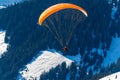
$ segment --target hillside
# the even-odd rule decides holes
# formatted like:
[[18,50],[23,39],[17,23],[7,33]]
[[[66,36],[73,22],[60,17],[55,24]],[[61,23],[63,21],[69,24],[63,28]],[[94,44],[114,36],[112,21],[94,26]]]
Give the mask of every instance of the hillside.
[[[120,36],[120,26],[119,28],[120,22],[120,1],[118,0],[94,0],[90,1],[86,0],[55,0],[51,1],[47,0],[46,1],[42,0],[28,0],[30,1],[25,1],[21,3],[17,3],[6,8],[0,10],[0,29],[2,29],[6,31],[5,38],[5,43],[9,43],[9,46],[6,53],[5,54],[0,60],[0,80],[14,80],[17,78],[19,70],[20,69],[25,65],[32,60],[35,55],[39,53],[39,51],[43,51],[48,49],[56,49],[56,51],[60,51],[64,54],[62,55],[72,59],[73,57],[77,55],[78,60],[74,62],[81,65],[72,65],[72,67],[68,70],[73,70],[74,74],[72,77],[73,73],[69,73],[73,79],[77,78],[75,76],[76,72],[78,74],[77,79],[85,80],[89,79],[93,80],[97,78],[91,79],[94,75],[100,75],[98,76],[103,78],[104,74],[108,74],[119,71],[118,64],[119,66],[119,54],[118,57],[119,51],[119,47],[114,54],[116,53],[116,58],[112,60],[114,61],[112,62],[117,61],[116,63],[112,63],[109,67],[110,68],[102,68],[103,62],[106,64],[106,60],[107,61],[111,59],[110,54],[112,53],[111,49],[112,49],[111,45],[114,44],[114,38],[119,39]],[[53,34],[46,28],[38,25],[38,19],[41,13],[47,8],[57,3],[64,3],[62,2],[72,3],[82,7],[87,11],[88,15],[88,16],[82,23],[78,25],[70,42],[68,51],[65,54],[62,49],[62,48],[55,38]],[[43,79],[44,75],[49,77],[50,78],[49,74],[54,72],[51,71],[57,71],[58,68],[54,68],[48,72],[41,75]],[[116,47],[119,42],[119,40],[117,42],[115,41]],[[63,33],[63,29],[59,32]],[[66,22],[66,25],[70,23]],[[79,66],[79,70],[75,70],[78,68]],[[67,72],[68,69],[64,70]],[[88,71],[90,75],[86,75],[88,74]],[[60,77],[63,76],[64,75],[60,75]],[[68,15],[66,14],[67,15],[62,15],[64,16]],[[55,21],[52,22],[56,23]],[[100,73],[103,72],[103,74]],[[62,21],[62,16],[61,19]],[[60,24],[55,24],[58,25]]]
[[0,0],[0,5],[12,5],[10,4],[16,3],[24,0]]
[[120,78],[120,72],[118,72],[113,74],[112,74],[100,79],[101,80],[119,80]]
[[115,62],[115,64],[120,57],[120,53],[119,55],[120,51],[120,46],[117,45],[120,44],[120,38],[116,38],[118,37],[114,38],[113,37],[109,51],[107,52],[107,56],[104,60],[103,62],[103,66],[107,66],[114,62]]
[[0,58],[4,55],[5,51],[6,53],[7,51],[8,44],[4,42],[5,40],[4,41],[5,35],[6,32],[4,31],[0,31]]
[[56,67],[56,66],[60,65],[64,62],[66,62],[67,66],[67,67],[71,65],[72,61],[71,60],[66,58],[58,53],[52,50],[50,51],[42,51],[38,53],[36,58],[33,58],[31,62],[27,64],[23,70],[19,72],[21,74],[18,76],[18,80],[21,80],[23,78],[27,80],[31,78],[32,77],[33,78],[37,78],[35,79],[39,80],[41,74],[45,72],[43,71],[47,72],[51,69]]
[[[55,50],[49,50],[47,51],[42,51],[37,54],[37,56],[33,57],[33,58],[26,66],[21,69],[20,68],[19,74],[17,80],[25,79],[27,80],[33,78],[31,79],[35,79],[39,80],[40,77],[44,71],[47,72],[48,72],[53,68],[55,68],[59,63],[59,65],[63,63],[61,62],[66,62],[67,66],[69,65],[69,66],[71,65],[67,63],[75,62],[76,66],[77,64],[76,68],[77,67],[80,65],[83,65],[78,62],[82,60],[79,59],[81,59],[80,55],[72,56],[66,56],[66,58],[63,56],[62,56],[60,52],[56,52]],[[113,37],[112,42],[110,46],[111,46],[109,51],[106,51],[110,54],[104,59],[104,62],[102,64],[104,65],[101,65],[106,67],[111,64],[115,62],[116,64],[117,62],[117,61],[120,57],[120,55],[116,53],[120,53],[120,47],[116,45],[118,44],[120,44],[119,42],[120,40],[120,38],[116,38],[118,37],[114,38]],[[101,80],[105,80],[109,79],[107,80],[111,79],[113,80],[113,78],[117,80],[119,80],[119,77],[120,75],[117,73],[115,74],[111,76],[100,79]],[[89,76],[91,74],[88,69],[88,72],[85,73]],[[115,78],[116,74],[117,74],[118,78],[117,79]],[[76,73],[74,74],[79,75],[79,73]],[[106,75],[108,75],[107,73],[106,71]],[[94,74],[96,73],[94,72],[93,72]],[[92,67],[94,67],[93,65]],[[93,69],[92,71],[94,71]],[[117,71],[119,71],[118,69]],[[69,78],[67,79],[69,80]],[[115,55],[116,54],[118,55]],[[112,72],[112,69],[111,70]],[[67,78],[67,75],[66,76]]]

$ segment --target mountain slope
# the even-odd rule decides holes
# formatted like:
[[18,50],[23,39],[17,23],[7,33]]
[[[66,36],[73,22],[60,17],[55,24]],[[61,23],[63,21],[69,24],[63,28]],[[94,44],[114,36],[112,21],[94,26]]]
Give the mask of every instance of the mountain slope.
[[0,5],[11,5],[9,4],[16,3],[21,1],[23,0],[0,0]]
[[120,80],[120,72],[119,72],[112,74],[100,79],[101,80]]
[[5,37],[5,33],[7,32],[3,31],[0,31],[0,59],[2,57],[3,53],[5,53],[7,50],[8,44],[4,42],[5,40],[4,41]]
[[[3,58],[0,59],[0,80],[15,80],[18,72],[20,68],[21,68],[25,65],[40,51],[45,50],[48,48],[52,49],[61,50],[62,52],[62,49],[58,42],[57,42],[52,34],[45,27],[41,27],[37,24],[40,13],[50,6],[59,3],[67,2],[75,4],[82,7],[88,12],[88,16],[85,21],[78,25],[77,29],[76,29],[72,39],[69,46],[68,52],[63,55],[68,55],[72,56],[79,55],[77,56],[81,57],[76,60],[81,60],[76,62],[83,65],[78,65],[79,69],[78,74],[79,72],[79,77],[76,78],[83,80],[87,79],[91,77],[90,73],[92,74],[94,72],[99,72],[101,67],[102,61],[103,63],[105,56],[110,54],[106,52],[110,49],[110,45],[112,41],[112,37],[116,37],[116,33],[120,38],[120,26],[119,28],[120,22],[120,16],[119,18],[120,12],[120,5],[119,7],[120,2],[116,2],[119,0],[113,0],[109,3],[108,4],[108,0],[91,0],[93,1],[85,0],[51,0],[53,1],[47,0],[31,0],[20,3],[19,3],[0,10],[0,24],[1,28],[6,30],[5,42],[9,43],[10,45],[6,54]],[[110,13],[113,11],[113,6],[115,11],[117,5],[117,9],[114,13]],[[72,69],[72,68],[70,69],[76,71],[76,68]],[[99,49],[103,50],[100,53]],[[89,77],[86,73],[88,73],[89,71]],[[70,75],[74,78],[75,80],[74,76]],[[68,24],[70,23],[65,23]],[[61,32],[62,34],[62,29]]]
[[116,37],[117,38],[113,38],[111,44],[109,51],[108,49],[107,57],[104,59],[103,66],[107,66],[110,65],[110,64],[115,62],[115,64],[120,57],[120,46],[117,44],[120,44],[120,38]]
[[29,63],[25,66],[24,70],[20,71],[19,73],[20,73],[18,77],[18,80],[24,79],[23,78],[27,80],[31,78],[32,77],[33,78],[37,78],[35,79],[39,80],[40,76],[44,71],[47,72],[51,69],[56,67],[56,66],[60,65],[64,62],[66,62],[67,66],[67,67],[71,65],[70,64],[73,62],[71,60],[66,58],[58,53],[52,50],[48,51],[42,51],[37,54],[37,57],[36,57]]
[[[64,56],[60,55],[61,54],[54,51],[51,52],[51,49],[49,53],[49,51],[43,51],[38,54],[36,58],[35,56],[32,61],[25,66],[25,68],[21,69],[21,71],[19,73],[18,80],[20,80],[24,78],[26,79],[35,78],[38,80],[39,80],[40,75],[45,71],[46,72],[47,72],[51,69],[55,67],[59,64],[60,64],[65,61],[68,64],[66,65],[70,65],[69,63],[73,62],[72,61],[76,63],[76,65],[82,65],[84,64],[79,64],[79,61],[82,61],[79,59],[81,59],[80,55],[72,56],[65,56],[69,59],[64,58]],[[113,37],[111,45],[110,50],[107,51],[108,53],[107,57],[104,59],[103,66],[107,67],[107,65],[111,65],[109,64],[116,62],[120,57],[120,55],[116,53],[120,53],[120,47],[116,45],[118,45],[120,41],[120,38],[116,38],[118,37],[114,38]],[[91,73],[89,71],[90,67],[86,73],[87,76],[88,74],[88,77]],[[93,67],[92,70],[93,71],[94,71],[93,68],[96,66],[91,66]],[[79,75],[79,73],[76,73],[76,75]],[[106,78],[105,78],[101,80],[106,80]],[[94,74],[97,72],[93,72]],[[118,76],[119,78],[119,73]],[[68,79],[70,76],[69,74],[69,76]],[[103,54],[102,52],[101,54]],[[72,60],[69,60],[70,59]]]

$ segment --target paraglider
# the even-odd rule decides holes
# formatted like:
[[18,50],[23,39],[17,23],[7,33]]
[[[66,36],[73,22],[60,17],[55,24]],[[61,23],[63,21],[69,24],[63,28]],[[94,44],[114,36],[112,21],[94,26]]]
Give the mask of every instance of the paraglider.
[[66,52],[68,48],[65,46],[64,45],[63,51]]
[[47,9],[40,15],[39,19],[39,23],[41,26],[43,22],[46,18],[54,13],[64,9],[71,8],[72,9],[76,9],[80,11],[86,16],[88,16],[86,11],[82,8],[76,5],[68,3],[59,3],[61,4],[57,4],[52,6]]
[[68,49],[68,47],[66,46],[68,46],[73,35],[75,30],[78,25],[84,18],[88,16],[86,11],[81,7],[74,4],[68,3],[58,3],[60,4],[56,4],[48,8],[44,11],[41,14],[39,18],[38,23],[41,26],[45,26],[55,37],[58,42],[59,42],[63,49],[63,51],[67,51]]

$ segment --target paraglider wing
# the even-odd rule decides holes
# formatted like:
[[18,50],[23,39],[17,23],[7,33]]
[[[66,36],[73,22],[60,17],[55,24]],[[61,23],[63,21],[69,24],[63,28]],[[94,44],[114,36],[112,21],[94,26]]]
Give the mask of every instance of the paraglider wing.
[[86,11],[81,7],[70,3],[60,3],[55,5],[54,5],[48,8],[44,11],[42,11],[44,12],[40,15],[39,20],[38,22],[41,26],[42,24],[46,18],[55,13],[61,10],[71,8],[72,9],[76,9],[80,11],[86,16],[88,16]]

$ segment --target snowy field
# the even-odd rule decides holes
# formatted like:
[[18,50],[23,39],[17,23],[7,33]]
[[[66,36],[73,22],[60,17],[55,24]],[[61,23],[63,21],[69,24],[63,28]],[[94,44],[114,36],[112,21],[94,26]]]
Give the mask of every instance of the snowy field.
[[7,48],[8,44],[4,43],[5,33],[5,31],[0,31],[0,59],[1,57],[3,54],[3,53],[7,51]]
[[101,80],[120,80],[120,72],[116,72],[118,73],[115,73],[105,77],[100,79]]
[[37,78],[37,80],[39,80],[40,75],[45,71],[46,71],[46,72],[55,67],[59,64],[63,63],[61,62],[66,62],[67,66],[69,66],[71,64],[72,60],[68,59],[60,54],[56,52],[47,51],[43,51],[39,53],[36,58],[34,58],[31,62],[26,65],[24,69],[19,72],[20,73],[17,79],[18,80],[23,80],[24,77],[25,79],[26,80],[31,80],[32,79],[33,80],[33,78]]

